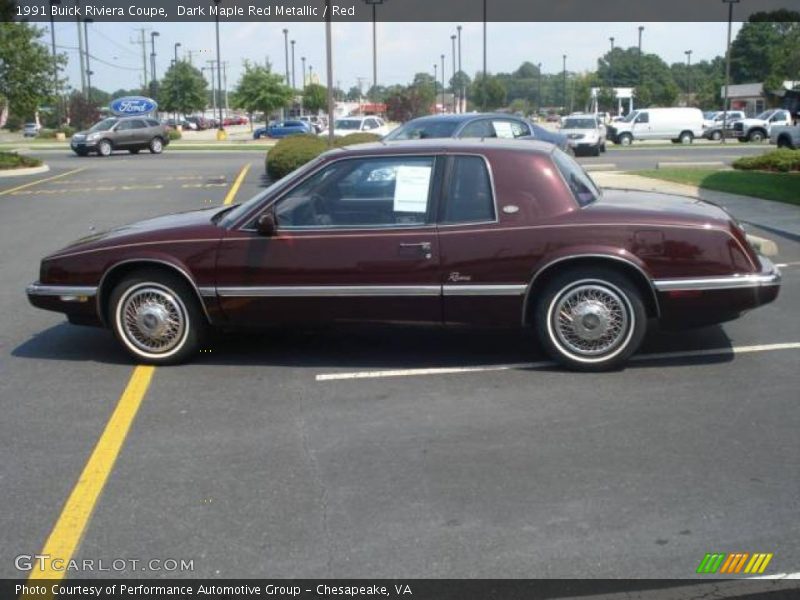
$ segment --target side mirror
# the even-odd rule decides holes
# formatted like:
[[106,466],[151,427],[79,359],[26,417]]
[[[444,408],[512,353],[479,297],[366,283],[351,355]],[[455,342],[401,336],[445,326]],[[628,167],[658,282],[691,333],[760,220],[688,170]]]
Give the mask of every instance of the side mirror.
[[259,234],[266,237],[270,237],[274,236],[277,229],[277,226],[274,214],[272,210],[268,211],[259,216],[256,222],[256,229]]

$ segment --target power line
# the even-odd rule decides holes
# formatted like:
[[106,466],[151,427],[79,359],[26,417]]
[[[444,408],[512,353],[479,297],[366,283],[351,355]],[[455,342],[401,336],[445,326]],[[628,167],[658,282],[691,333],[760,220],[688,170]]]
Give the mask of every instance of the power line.
[[[138,71],[141,70],[137,67],[131,67],[120,65],[116,63],[108,62],[95,56],[96,55],[89,54],[89,57],[94,60],[103,64],[119,69],[131,71]],[[56,48],[75,52],[81,50],[77,47],[65,46],[57,45]]]

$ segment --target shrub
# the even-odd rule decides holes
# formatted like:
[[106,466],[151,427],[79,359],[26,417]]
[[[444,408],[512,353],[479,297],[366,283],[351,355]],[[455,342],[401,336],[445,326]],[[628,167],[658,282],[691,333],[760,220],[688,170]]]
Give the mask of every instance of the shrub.
[[335,144],[336,147],[341,147],[367,143],[376,142],[380,140],[381,136],[372,133],[364,132],[360,132],[347,135],[336,139]]
[[800,171],[800,150],[780,149],[758,156],[750,156],[737,159],[733,164],[734,168],[740,170],[754,170],[778,172]]
[[287,137],[281,140],[267,153],[266,166],[267,173],[271,179],[278,180],[324,152],[328,147],[325,139],[312,135],[299,135]]
[[4,170],[20,168],[36,167],[41,165],[42,161],[35,158],[8,152],[0,152],[0,170]]
[[38,132],[37,137],[44,139],[54,139],[57,137],[57,133],[63,133],[66,138],[70,137],[75,134],[75,129],[69,126],[65,126],[55,129],[47,128],[43,128]]
[[[281,178],[320,155],[328,149],[327,138],[313,135],[299,135],[285,138],[279,141],[268,153],[266,160],[266,169],[270,178],[276,180]],[[340,147],[372,142],[380,140],[380,136],[370,133],[355,133],[336,139],[334,147]]]
[[182,138],[182,132],[176,129],[170,128],[167,132],[170,141],[179,140]]

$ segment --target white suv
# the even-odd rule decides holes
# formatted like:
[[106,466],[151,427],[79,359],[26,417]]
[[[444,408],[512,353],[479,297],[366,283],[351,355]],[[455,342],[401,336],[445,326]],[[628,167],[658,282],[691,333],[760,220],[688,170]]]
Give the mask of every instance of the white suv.
[[[389,133],[389,129],[385,123],[381,118],[374,116],[368,116],[360,117],[348,117],[334,120],[333,129],[334,136],[339,137],[348,135],[354,133],[373,133],[380,136],[383,136]],[[328,135],[328,130],[323,130],[319,135]]]

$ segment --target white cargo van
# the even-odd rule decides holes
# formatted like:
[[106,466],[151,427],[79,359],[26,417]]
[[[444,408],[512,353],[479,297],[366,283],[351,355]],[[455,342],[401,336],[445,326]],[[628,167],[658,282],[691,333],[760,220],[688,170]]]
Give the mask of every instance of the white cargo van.
[[698,108],[652,108],[633,111],[622,120],[615,122],[608,127],[608,139],[619,145],[629,145],[635,140],[668,140],[678,143],[688,144],[703,134],[703,113]]

